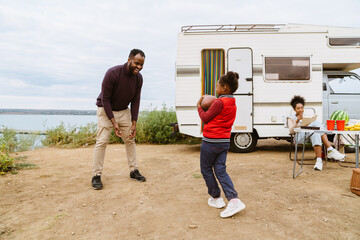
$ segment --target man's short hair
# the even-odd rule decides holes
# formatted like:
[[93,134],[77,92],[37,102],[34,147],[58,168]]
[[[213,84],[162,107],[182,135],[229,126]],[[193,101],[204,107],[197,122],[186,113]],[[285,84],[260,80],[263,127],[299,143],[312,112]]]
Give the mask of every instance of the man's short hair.
[[132,58],[138,54],[142,55],[141,56],[145,58],[145,55],[143,51],[139,49],[132,49],[129,55],[129,58]]

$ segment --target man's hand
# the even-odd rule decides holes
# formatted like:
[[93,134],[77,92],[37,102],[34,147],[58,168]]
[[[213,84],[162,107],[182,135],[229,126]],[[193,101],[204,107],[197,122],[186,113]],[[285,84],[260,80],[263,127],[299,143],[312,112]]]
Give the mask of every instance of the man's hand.
[[109,120],[112,122],[114,128],[114,132],[117,137],[122,137],[122,133],[120,129],[118,124],[117,123],[113,117],[112,119]]
[[133,120],[132,125],[130,129],[130,133],[129,138],[134,138],[136,135],[136,122],[134,121]]

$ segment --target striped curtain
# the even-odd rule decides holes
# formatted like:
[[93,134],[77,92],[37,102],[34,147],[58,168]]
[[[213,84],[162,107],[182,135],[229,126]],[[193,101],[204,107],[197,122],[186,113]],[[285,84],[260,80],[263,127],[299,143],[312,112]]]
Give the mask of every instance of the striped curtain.
[[202,88],[202,94],[212,95],[216,96],[216,83],[220,77],[220,76],[224,74],[225,70],[225,57],[224,50],[203,50],[202,53]]

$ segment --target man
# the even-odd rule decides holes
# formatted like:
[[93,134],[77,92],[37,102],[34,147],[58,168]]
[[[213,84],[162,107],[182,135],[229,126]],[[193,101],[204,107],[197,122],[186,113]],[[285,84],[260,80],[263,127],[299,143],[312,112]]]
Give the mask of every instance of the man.
[[[97,113],[98,124],[97,125],[97,137],[94,152],[92,185],[95,190],[102,189],[103,185],[101,181],[101,177],[104,161],[105,151],[113,128],[117,137],[121,137],[123,139],[127,156],[131,179],[143,182],[147,180],[141,175],[137,168],[135,142],[136,128],[136,124],[138,116],[140,101],[140,97],[143,80],[142,75],[139,73],[143,67],[145,59],[145,53],[138,49],[132,49],[129,55],[127,63],[110,68],[106,73],[102,83],[101,93],[97,99],[96,105],[98,106]],[[127,107],[131,103],[131,110]]]

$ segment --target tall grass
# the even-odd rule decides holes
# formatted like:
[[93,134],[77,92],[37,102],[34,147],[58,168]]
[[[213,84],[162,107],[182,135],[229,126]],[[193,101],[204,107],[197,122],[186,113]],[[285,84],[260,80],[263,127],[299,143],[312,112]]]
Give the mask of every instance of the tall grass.
[[[140,112],[139,117],[137,123],[137,131],[135,140],[139,143],[161,144],[180,143],[196,143],[198,142],[196,138],[189,137],[179,133],[173,134],[173,129],[170,123],[177,122],[176,114],[174,109],[165,107],[167,105],[163,105],[159,111],[157,108],[151,109],[151,106],[147,109]],[[109,143],[122,143],[122,139],[117,137],[113,131]]]
[[[135,140],[139,143],[165,144],[176,143],[199,143],[201,140],[183,135],[179,133],[173,134],[173,130],[170,124],[177,121],[175,111],[171,108],[167,108],[164,104],[161,109],[148,109],[140,112],[137,124],[137,132]],[[4,128],[2,136],[0,136],[0,175],[10,171],[17,173],[14,169],[36,167],[36,165],[26,163],[14,158],[8,154],[20,151],[31,150],[35,148],[35,143],[39,137],[38,135],[18,135],[15,130]],[[73,148],[91,145],[96,142],[96,137],[97,125],[94,123],[87,124],[86,126],[65,126],[63,122],[59,126],[46,130],[46,134],[45,139],[41,141],[44,146],[51,146],[67,148]],[[113,132],[110,138],[110,143],[123,143],[122,139],[117,137]]]
[[170,125],[172,122],[176,122],[177,120],[175,111],[171,108],[167,108],[164,104],[160,110],[155,109],[142,111],[139,117],[137,125],[137,130],[136,141],[140,143],[156,143],[163,144],[174,143],[182,138],[181,134],[172,135],[173,129]]
[[[176,122],[176,114],[174,110],[163,105],[159,111],[157,108],[152,109],[148,109],[140,112],[137,124],[137,132],[135,140],[139,143],[165,144],[174,143],[199,143],[198,139],[185,136],[179,133],[172,135],[173,129],[170,125],[172,122]],[[89,124],[84,127],[71,126],[65,127],[63,123],[60,125],[46,131],[46,138],[42,142],[44,146],[50,146],[70,148],[74,148],[94,144],[96,140],[96,124]],[[117,137],[112,131],[109,142],[112,143],[123,143],[122,139]]]
[[90,123],[85,126],[71,126],[65,127],[64,123],[61,123],[60,125],[54,128],[46,130],[46,136],[42,143],[45,146],[51,146],[69,148],[74,148],[82,146],[87,146],[95,143],[96,139],[96,123]]
[[36,142],[39,138],[39,136],[35,134],[21,135],[17,134],[15,130],[5,127],[1,136],[0,137],[0,143],[4,143],[6,145],[5,146],[4,150],[9,153],[14,152],[18,152],[22,151],[33,150],[36,146]]
[[34,134],[26,135],[18,135],[15,130],[10,129],[5,127],[1,136],[0,137],[0,175],[4,175],[6,172],[10,172],[15,175],[17,169],[30,168],[36,167],[36,165],[25,162],[24,159],[20,159],[19,157],[15,158],[9,155],[12,153],[22,151],[31,150],[35,148],[35,144],[38,138],[38,136]]

